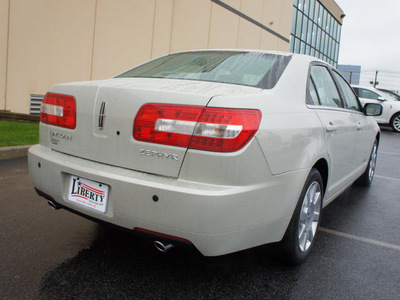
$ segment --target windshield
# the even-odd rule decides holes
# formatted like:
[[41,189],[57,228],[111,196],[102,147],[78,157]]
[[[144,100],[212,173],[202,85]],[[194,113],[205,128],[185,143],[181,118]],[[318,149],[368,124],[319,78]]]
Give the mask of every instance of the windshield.
[[289,62],[291,57],[282,55],[239,51],[201,51],[197,52],[188,52],[169,55],[156,59],[132,69],[122,74],[117,76],[117,78],[135,77],[181,79],[207,81],[243,85],[269,89],[274,87]]
[[398,101],[400,101],[400,96],[392,92],[389,92],[384,90],[380,90],[382,93]]

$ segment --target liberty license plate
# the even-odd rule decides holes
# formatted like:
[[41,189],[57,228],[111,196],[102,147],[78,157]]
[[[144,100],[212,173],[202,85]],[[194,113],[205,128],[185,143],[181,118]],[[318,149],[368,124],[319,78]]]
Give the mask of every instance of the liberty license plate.
[[71,175],[70,178],[68,194],[68,200],[84,206],[91,209],[104,213],[106,212],[108,198],[109,186],[105,184],[87,179]]

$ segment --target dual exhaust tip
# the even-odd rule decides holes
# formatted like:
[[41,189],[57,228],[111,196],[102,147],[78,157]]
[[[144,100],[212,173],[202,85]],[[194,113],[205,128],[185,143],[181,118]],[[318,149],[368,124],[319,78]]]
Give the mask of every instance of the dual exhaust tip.
[[61,206],[60,206],[55,202],[51,200],[48,200],[48,204],[52,209],[57,210],[61,208]]
[[154,241],[154,243],[153,243],[156,249],[161,252],[164,253],[173,248],[174,248],[174,245],[161,242],[162,241]]
[[[159,241],[154,241],[154,247],[159,251],[163,253],[165,253],[175,247],[174,246],[174,245],[166,243]],[[51,200],[48,200],[48,204],[52,209],[57,210],[61,208],[57,203]]]

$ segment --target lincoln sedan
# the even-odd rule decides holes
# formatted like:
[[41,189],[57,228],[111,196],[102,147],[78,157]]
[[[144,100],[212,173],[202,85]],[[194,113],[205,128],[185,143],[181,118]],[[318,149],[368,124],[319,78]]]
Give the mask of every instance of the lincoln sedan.
[[152,238],[157,249],[164,252],[176,245],[191,244],[206,256],[218,256],[277,241],[291,263],[301,263],[308,255],[316,239],[323,208],[355,182],[368,186],[373,181],[380,135],[379,127],[373,117],[381,114],[381,105],[372,103],[363,106],[343,77],[331,66],[313,57],[287,53],[239,50],[204,50],[171,54],[147,62],[110,79],[53,85],[45,97],[40,112],[40,143],[29,149],[29,172],[37,193],[47,199],[53,209],[63,208],[82,215],[147,235]]

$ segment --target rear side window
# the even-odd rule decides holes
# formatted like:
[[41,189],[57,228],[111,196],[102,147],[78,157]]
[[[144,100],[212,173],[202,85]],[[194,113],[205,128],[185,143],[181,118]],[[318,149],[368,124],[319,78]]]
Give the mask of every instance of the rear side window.
[[358,100],[354,94],[352,90],[348,84],[338,73],[334,71],[333,73],[337,80],[343,93],[345,104],[346,102],[346,108],[352,110],[357,111],[361,111]]
[[118,76],[118,78],[131,77],[157,78],[180,79],[217,82],[235,84],[269,89],[275,86],[290,60],[291,56],[286,56],[275,54],[246,52],[242,51],[201,51],[197,52],[189,52],[173,54],[156,59],[130,70]]
[[363,98],[377,100],[379,96],[378,94],[369,90],[361,88],[354,88],[355,92],[357,93],[358,97]]
[[343,108],[343,105],[340,99],[340,96],[335,84],[327,68],[322,66],[313,66],[311,70],[311,79],[315,86],[315,90],[321,105],[323,106],[336,107]]

